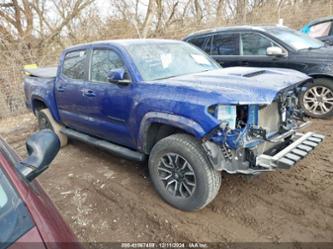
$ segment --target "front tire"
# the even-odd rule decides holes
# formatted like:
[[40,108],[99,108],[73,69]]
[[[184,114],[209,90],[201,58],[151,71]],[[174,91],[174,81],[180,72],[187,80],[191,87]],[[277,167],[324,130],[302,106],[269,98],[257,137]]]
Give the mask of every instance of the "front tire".
[[60,124],[55,121],[52,115],[48,109],[43,109],[39,111],[38,111],[36,116],[37,116],[38,121],[38,125],[40,130],[45,129],[51,129],[58,137],[60,141],[61,147],[63,147],[68,144],[68,137],[62,133],[60,131],[62,127]]
[[322,78],[315,79],[313,84],[308,85],[306,90],[300,94],[300,102],[301,106],[306,114],[311,117],[318,118],[327,118],[333,116],[333,80]]
[[183,134],[174,134],[159,141],[152,149],[149,159],[149,168],[150,174],[154,187],[162,198],[171,205],[179,209],[187,211],[193,211],[203,208],[215,198],[221,185],[221,173],[212,168],[199,142],[189,135]]

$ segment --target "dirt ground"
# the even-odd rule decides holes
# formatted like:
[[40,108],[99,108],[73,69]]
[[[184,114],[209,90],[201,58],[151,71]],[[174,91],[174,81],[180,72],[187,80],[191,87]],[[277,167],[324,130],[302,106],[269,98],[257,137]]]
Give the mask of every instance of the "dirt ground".
[[[216,199],[204,209],[196,212],[182,212],[171,207],[162,201],[154,190],[149,178],[146,165],[132,162],[113,156],[103,151],[76,141],[71,141],[69,145],[62,149],[49,169],[38,178],[41,183],[81,241],[110,241],[115,242],[158,241],[252,242],[333,242],[333,120],[314,120],[308,129],[327,135],[324,143],[292,169],[284,171],[262,174],[251,178],[238,175],[223,174],[222,186]],[[27,137],[36,127],[36,121],[30,113],[13,118],[0,121],[0,135],[19,152],[21,156],[25,155],[24,142]]]

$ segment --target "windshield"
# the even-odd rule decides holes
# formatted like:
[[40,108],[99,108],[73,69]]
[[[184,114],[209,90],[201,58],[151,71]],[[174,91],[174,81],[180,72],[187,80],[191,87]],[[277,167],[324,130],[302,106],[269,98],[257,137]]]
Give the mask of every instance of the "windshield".
[[314,39],[303,33],[289,29],[281,28],[272,28],[274,29],[269,29],[268,32],[272,35],[276,37],[290,46],[296,50],[307,49],[314,49],[319,48],[324,46],[324,43],[316,39]]
[[33,223],[28,211],[23,202],[19,197],[4,173],[1,168],[2,168],[0,163],[0,232],[0,249],[7,248],[10,244],[14,242],[29,230],[33,227]]
[[169,78],[182,75],[202,72],[216,69],[221,67],[219,65],[198,49],[186,43],[164,42],[166,43],[133,44],[128,46],[128,51],[133,59],[135,64],[144,80],[147,81]]

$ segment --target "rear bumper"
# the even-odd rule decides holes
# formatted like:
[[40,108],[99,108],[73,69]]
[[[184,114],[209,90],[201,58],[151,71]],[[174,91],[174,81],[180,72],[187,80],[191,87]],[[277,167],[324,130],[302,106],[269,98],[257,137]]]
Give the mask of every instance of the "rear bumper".
[[307,156],[313,149],[323,141],[324,136],[313,132],[309,132],[304,134],[300,133],[296,133],[293,138],[293,142],[289,145],[274,155],[267,155],[263,154],[256,157],[256,166],[264,168],[267,170],[283,169],[287,169],[291,167],[296,164],[296,162]]

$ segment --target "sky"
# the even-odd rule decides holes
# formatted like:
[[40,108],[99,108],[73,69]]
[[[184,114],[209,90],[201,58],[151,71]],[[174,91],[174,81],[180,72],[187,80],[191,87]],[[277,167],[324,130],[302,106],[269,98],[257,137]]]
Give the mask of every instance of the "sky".
[[111,6],[110,1],[106,0],[95,0],[95,4],[96,4],[99,10],[101,15],[104,17],[108,16],[108,12],[110,11]]
[[[112,9],[111,1],[109,0],[95,0],[95,3],[98,8],[100,12],[101,16],[106,17],[109,15],[110,11],[110,9]],[[145,13],[147,5],[148,5],[148,0],[141,0],[140,3],[142,4],[140,4],[138,9],[139,13]]]

